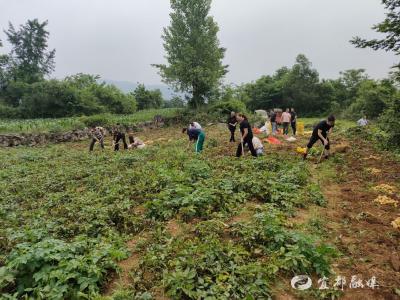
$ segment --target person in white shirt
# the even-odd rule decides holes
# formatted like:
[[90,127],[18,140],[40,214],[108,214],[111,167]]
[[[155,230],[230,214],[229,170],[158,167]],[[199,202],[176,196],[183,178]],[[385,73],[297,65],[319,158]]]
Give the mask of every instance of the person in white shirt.
[[258,137],[254,136],[253,137],[252,141],[254,149],[256,150],[257,156],[262,156],[264,152],[264,147],[261,141]]
[[358,125],[364,127],[362,126],[367,126],[368,124],[367,116],[365,114],[362,118],[357,121],[357,123]]
[[145,143],[140,139],[138,137],[134,137],[133,132],[134,131],[129,131],[128,136],[129,142],[128,149],[131,149],[136,148],[141,149],[146,147]]
[[128,149],[134,149],[132,148],[142,149],[146,147],[145,143],[143,141],[136,137],[134,137],[132,143],[128,145]]
[[197,122],[191,122],[189,125],[189,129],[194,128],[194,129],[198,129],[202,130],[202,126]]

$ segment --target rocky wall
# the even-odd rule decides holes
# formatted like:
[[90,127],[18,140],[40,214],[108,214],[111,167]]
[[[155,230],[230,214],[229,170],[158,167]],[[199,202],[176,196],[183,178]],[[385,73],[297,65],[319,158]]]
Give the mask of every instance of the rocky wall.
[[[0,147],[28,146],[34,146],[53,143],[75,142],[89,139],[91,136],[89,129],[84,129],[82,130],[74,130],[69,132],[57,133],[50,133],[8,134],[0,134]],[[151,129],[163,126],[165,122],[161,122],[159,121],[149,121],[137,124],[133,124],[132,126],[127,126],[126,130],[140,131],[146,129]],[[106,128],[106,136],[111,132],[112,128]]]

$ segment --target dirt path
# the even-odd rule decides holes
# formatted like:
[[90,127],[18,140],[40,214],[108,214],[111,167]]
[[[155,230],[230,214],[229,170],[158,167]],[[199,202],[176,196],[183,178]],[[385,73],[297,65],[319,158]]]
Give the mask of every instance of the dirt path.
[[[348,139],[341,136],[337,136],[332,139],[333,157],[328,161],[324,161],[319,165],[315,165],[317,158],[313,157],[308,159],[310,169],[314,180],[321,186],[327,202],[327,208],[313,208],[312,213],[317,213],[324,222],[329,234],[329,241],[338,248],[342,255],[333,265],[336,275],[344,276],[347,282],[341,299],[350,300],[400,299],[400,230],[393,227],[391,223],[400,216],[400,162],[392,159],[389,153],[381,153],[373,148],[367,141],[357,140],[352,145]],[[298,137],[297,141],[276,146],[267,146],[267,154],[279,151],[283,151],[292,155],[297,147],[304,147],[307,141],[307,137]],[[363,280],[364,288],[352,289],[348,288],[353,275]],[[299,211],[295,218],[301,223],[310,218],[311,209]],[[385,196],[398,202],[397,208],[394,204],[381,204],[373,201],[380,196]],[[396,189],[395,193],[387,193],[373,189],[382,184],[388,185]],[[371,289],[365,283],[375,275],[379,287]],[[278,296],[279,299],[295,299],[290,295]],[[330,282],[331,288],[334,282]]]
[[131,279],[130,272],[139,266],[139,254],[135,250],[139,238],[135,236],[135,238],[127,242],[127,247],[129,252],[131,252],[130,256],[126,259],[118,263],[120,270],[119,274],[115,274],[104,289],[104,296],[110,296],[119,288],[125,288],[129,287],[129,284]]
[[380,287],[373,290],[367,287],[356,289],[345,288],[343,299],[400,299],[400,295],[396,294],[396,289],[400,289],[400,231],[392,227],[391,222],[400,216],[400,209],[392,205],[382,205],[373,201],[383,192],[374,192],[373,187],[383,183],[395,187],[398,191],[388,196],[396,201],[400,200],[398,193],[399,189],[400,163],[390,159],[389,155],[377,154],[375,150],[364,141],[358,140],[350,150],[343,155],[343,163],[335,163],[333,168],[336,173],[336,178],[321,178],[317,172],[313,173],[317,180],[322,180],[324,194],[328,202],[327,208],[320,211],[324,217],[332,239],[343,255],[334,266],[338,275],[345,276],[349,284],[353,275],[365,281],[375,276]]

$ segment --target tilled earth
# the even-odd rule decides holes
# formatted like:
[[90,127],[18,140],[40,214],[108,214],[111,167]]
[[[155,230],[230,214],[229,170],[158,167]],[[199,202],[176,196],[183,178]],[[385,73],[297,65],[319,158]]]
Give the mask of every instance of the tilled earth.
[[[327,240],[335,245],[342,254],[334,264],[334,269],[337,276],[342,276],[346,278],[346,283],[341,294],[340,299],[400,299],[400,230],[395,228],[392,223],[395,219],[400,217],[400,208],[395,205],[381,204],[373,201],[379,196],[385,194],[372,189],[381,184],[386,184],[395,188],[396,192],[386,195],[396,201],[400,201],[400,162],[391,157],[391,153],[378,151],[369,142],[359,139],[351,140],[340,134],[334,134],[331,138],[333,155],[327,160],[323,160],[320,164],[316,164],[319,156],[316,154],[308,159],[313,178],[321,187],[327,202],[327,207],[313,207],[312,215],[318,214],[324,222],[327,234]],[[206,126],[206,144],[211,143],[216,145],[205,150],[216,156],[234,156],[237,144],[229,143],[229,133],[224,124]],[[177,128],[167,128],[141,132],[137,135],[150,146],[155,143],[167,143],[172,140],[188,138]],[[286,154],[295,155],[302,159],[300,155],[296,153],[296,148],[306,146],[308,136],[299,136],[295,142],[287,142],[282,135],[277,138],[282,141],[282,145],[271,145],[264,142],[266,155],[273,152],[281,152],[283,160]],[[277,292],[276,299],[310,299],[308,295],[293,291],[288,283],[284,283],[282,288]],[[129,260],[120,263],[124,274],[112,280],[106,294],[110,294],[115,286],[126,280],[130,264],[135,265],[137,258],[134,256]],[[298,222],[304,222],[311,217],[311,210],[300,211],[294,219]],[[349,284],[353,276],[357,276],[363,285],[356,288],[350,288]],[[367,285],[367,281],[375,276],[378,286],[372,288]],[[172,223],[170,231],[182,231],[179,224]],[[84,148],[86,144],[80,143],[73,146]],[[334,282],[331,278],[328,284],[331,288]],[[192,146],[188,143],[188,151],[193,151]],[[322,149],[321,144],[315,144],[317,149]],[[165,299],[161,293],[159,299]],[[260,138],[265,138],[261,133]]]

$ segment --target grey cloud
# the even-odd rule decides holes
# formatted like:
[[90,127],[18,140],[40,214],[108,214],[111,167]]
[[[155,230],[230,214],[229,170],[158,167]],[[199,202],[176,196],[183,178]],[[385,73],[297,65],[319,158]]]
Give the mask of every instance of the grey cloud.
[[[372,77],[381,78],[386,76],[390,67],[398,60],[393,54],[355,48],[348,42],[355,34],[370,38],[377,35],[369,28],[374,24],[380,22],[384,16],[384,10],[379,0],[213,0],[212,13],[220,27],[219,35],[222,46],[227,48],[225,63],[231,65],[225,82],[239,83],[254,80],[264,74],[270,74],[283,65],[291,66],[297,54],[304,52],[324,79],[337,77],[340,71],[352,68],[365,68]],[[28,19],[35,18],[49,21],[50,46],[56,49],[56,70],[53,75],[59,78],[79,72],[98,74],[104,78],[156,84],[161,82],[157,72],[150,64],[164,62],[164,52],[161,38],[162,28],[169,24],[169,0],[0,0],[0,28],[7,29],[9,20],[15,25],[23,23]],[[5,40],[5,35],[0,32],[0,39]]]

